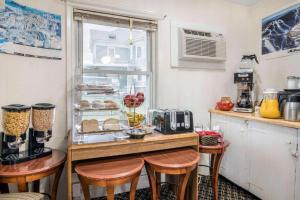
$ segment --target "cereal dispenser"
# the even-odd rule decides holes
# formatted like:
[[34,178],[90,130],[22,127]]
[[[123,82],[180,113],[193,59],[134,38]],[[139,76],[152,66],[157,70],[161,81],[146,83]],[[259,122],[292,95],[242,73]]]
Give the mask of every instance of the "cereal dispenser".
[[39,104],[32,105],[32,124],[33,128],[30,128],[29,133],[29,150],[30,154],[39,157],[48,155],[52,153],[51,149],[45,147],[45,142],[48,142],[49,140],[52,136],[52,128],[54,120],[55,110],[55,105],[47,103],[37,103]]
[[20,146],[25,143],[26,137],[26,132],[29,126],[30,120],[30,111],[31,107],[19,104],[10,104],[12,105],[2,106],[2,123],[3,131],[0,135],[0,150],[1,162],[4,164],[16,163],[28,160],[27,159],[26,152],[19,152]]

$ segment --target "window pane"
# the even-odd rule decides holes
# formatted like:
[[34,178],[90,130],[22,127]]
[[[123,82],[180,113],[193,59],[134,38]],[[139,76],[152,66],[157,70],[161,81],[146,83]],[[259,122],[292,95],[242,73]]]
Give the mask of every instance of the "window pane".
[[[147,32],[143,30],[132,30],[131,32],[129,28],[125,28],[102,25],[91,24],[87,23],[83,23],[83,62],[84,68],[96,68],[108,70],[147,71]],[[132,44],[130,41],[130,36],[132,33]]]

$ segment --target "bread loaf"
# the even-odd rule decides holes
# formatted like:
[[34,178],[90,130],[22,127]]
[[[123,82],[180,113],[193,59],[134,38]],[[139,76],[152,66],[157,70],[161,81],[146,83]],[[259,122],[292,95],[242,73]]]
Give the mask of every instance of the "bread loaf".
[[120,126],[119,121],[118,119],[110,118],[108,119],[106,119],[103,124],[103,129],[106,130],[120,130]]
[[90,120],[84,120],[81,122],[81,126],[82,132],[86,133],[99,131],[99,123],[96,119],[92,119]]

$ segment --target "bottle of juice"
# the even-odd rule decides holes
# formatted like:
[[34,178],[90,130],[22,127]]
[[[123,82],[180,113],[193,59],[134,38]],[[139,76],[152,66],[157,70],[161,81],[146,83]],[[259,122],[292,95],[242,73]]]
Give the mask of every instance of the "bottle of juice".
[[265,90],[263,94],[264,98],[261,105],[260,110],[260,114],[262,117],[269,118],[280,118],[279,101],[278,103],[277,95],[277,91],[273,89],[267,89],[269,90]]

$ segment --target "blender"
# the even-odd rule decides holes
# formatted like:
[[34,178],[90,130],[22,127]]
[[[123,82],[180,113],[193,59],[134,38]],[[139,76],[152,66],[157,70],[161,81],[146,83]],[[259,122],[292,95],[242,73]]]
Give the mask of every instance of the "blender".
[[29,126],[30,120],[30,111],[31,107],[19,104],[10,104],[12,105],[2,106],[2,120],[3,132],[0,133],[0,159],[2,164],[10,164],[22,162],[28,160],[28,156],[26,151],[19,151],[20,146],[25,143],[26,137],[26,132]]
[[52,153],[52,149],[50,148],[45,147],[45,143],[49,141],[52,136],[52,129],[54,121],[55,109],[55,105],[47,103],[40,103],[32,105],[32,125],[33,127],[29,129],[29,147],[28,145],[29,154],[35,158],[44,156],[49,155]]

